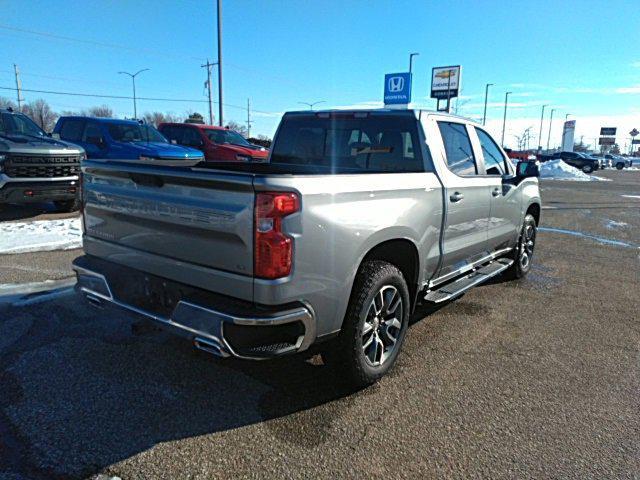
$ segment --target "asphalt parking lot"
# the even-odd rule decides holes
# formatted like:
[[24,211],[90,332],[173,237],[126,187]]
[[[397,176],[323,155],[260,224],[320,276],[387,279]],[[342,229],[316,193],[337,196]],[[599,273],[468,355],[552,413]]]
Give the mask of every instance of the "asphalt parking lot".
[[[132,334],[129,315],[92,309],[67,289],[45,298],[34,297],[0,305],[0,479],[86,478],[99,474],[129,478],[429,478],[433,477],[542,478],[640,478],[640,171],[620,172],[608,170],[598,174],[611,182],[541,182],[543,199],[542,226],[550,230],[539,231],[534,270],[522,282],[493,281],[438,309],[419,308],[395,371],[375,386],[359,391],[350,390],[317,357],[257,363],[220,361],[193,350],[189,344],[161,333]],[[33,267],[48,262],[64,279],[68,261],[78,251],[0,256],[0,274],[12,270],[15,281],[37,281],[42,274],[17,273],[16,263]]]

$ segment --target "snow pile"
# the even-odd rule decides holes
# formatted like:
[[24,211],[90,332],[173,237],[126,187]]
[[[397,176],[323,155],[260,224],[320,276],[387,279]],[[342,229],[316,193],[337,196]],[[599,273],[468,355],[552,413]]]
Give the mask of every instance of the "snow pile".
[[41,251],[62,250],[81,248],[82,244],[82,227],[80,218],[69,218],[71,219],[47,220],[27,222],[10,222],[0,224],[0,254],[12,254]]
[[540,177],[542,178],[559,180],[580,181],[601,181],[605,179],[587,174],[576,168],[571,166],[559,159],[545,162],[540,164]]

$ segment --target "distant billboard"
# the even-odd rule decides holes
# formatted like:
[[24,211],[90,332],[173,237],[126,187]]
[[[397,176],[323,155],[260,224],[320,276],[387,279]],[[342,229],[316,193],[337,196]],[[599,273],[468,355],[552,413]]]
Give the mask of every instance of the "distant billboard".
[[602,136],[615,136],[616,134],[617,128],[615,127],[601,127],[600,134]]
[[566,151],[571,152],[573,151],[574,143],[576,120],[571,120],[569,121],[565,121],[563,130],[562,141],[562,151]]
[[603,137],[599,138],[599,145],[615,145],[615,138],[609,137]]
[[431,98],[442,99],[453,98],[458,97],[461,86],[461,65],[456,66],[436,67],[432,68]]

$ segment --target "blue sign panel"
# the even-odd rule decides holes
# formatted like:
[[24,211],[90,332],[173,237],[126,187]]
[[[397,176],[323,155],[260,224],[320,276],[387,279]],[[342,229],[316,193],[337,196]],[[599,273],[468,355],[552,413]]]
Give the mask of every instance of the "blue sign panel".
[[411,82],[412,74],[407,72],[405,73],[385,74],[384,99],[384,104],[408,104],[411,100]]

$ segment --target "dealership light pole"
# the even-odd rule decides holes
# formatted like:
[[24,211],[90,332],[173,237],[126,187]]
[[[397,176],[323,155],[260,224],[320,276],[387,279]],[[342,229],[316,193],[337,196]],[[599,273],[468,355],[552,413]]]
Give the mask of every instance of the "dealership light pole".
[[555,109],[553,109],[551,110],[550,119],[550,123],[548,135],[547,146],[547,152],[549,149],[550,139],[552,127],[553,115],[555,111]]
[[418,56],[420,54],[417,52],[413,52],[415,53],[410,53],[409,68],[409,73],[412,73],[412,69],[413,59],[414,56]]
[[506,92],[505,96],[504,109],[503,125],[502,130],[502,137],[501,144],[504,149],[504,142],[506,123],[507,110],[508,100],[508,96],[514,92]]
[[327,103],[324,101],[317,101],[312,103],[306,102],[298,102],[298,103],[309,106],[309,109],[312,110],[313,110],[313,106],[322,103]]
[[218,63],[218,86],[219,108],[219,126],[223,126],[223,90],[222,86],[223,82],[222,65],[222,0],[217,0],[217,43]]
[[486,121],[487,108],[488,94],[489,87],[495,85],[493,84],[488,83],[485,87],[485,95],[484,108],[483,119],[482,124],[485,125]]
[[134,74],[132,74],[128,72],[123,71],[117,72],[120,74],[125,74],[130,76],[132,80],[133,90],[134,115],[134,119],[137,119],[137,109],[135,79],[136,76],[141,73],[150,69],[146,68],[141,70],[140,70]]
[[573,115],[569,113],[568,112],[565,116],[565,122],[568,120],[568,116]]
[[549,105],[543,105],[542,107],[542,111],[541,118],[539,135],[538,140],[539,138],[538,145],[538,153],[540,153],[542,149],[542,141],[543,121],[545,108]]

